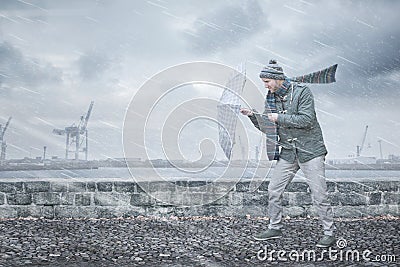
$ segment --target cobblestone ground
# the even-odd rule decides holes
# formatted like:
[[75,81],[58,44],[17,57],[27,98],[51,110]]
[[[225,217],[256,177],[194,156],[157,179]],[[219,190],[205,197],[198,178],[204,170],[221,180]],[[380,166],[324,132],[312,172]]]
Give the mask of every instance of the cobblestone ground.
[[[137,217],[135,218],[87,220],[56,220],[34,219],[0,220],[0,266],[39,266],[43,265],[52,266],[272,266],[390,266],[398,266],[400,262],[399,222],[400,218],[392,217],[349,220],[336,220],[341,249],[337,247],[330,254],[314,247],[321,230],[316,219],[285,219],[285,235],[280,241],[260,242],[252,240],[251,235],[266,228],[267,222],[266,218],[253,218],[199,217],[182,218],[172,217],[167,218]],[[363,253],[371,261],[367,261],[362,258]],[[274,251],[282,250],[279,255]]]

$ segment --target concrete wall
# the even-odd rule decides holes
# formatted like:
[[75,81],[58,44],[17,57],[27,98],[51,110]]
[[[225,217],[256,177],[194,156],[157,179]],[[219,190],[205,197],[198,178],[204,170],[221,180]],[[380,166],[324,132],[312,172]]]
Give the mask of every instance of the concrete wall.
[[[35,217],[41,217],[53,219],[64,218],[105,218],[139,216],[137,215],[176,216],[267,216],[268,195],[267,191],[268,181],[260,182],[258,188],[251,189],[251,183],[246,181],[240,182],[228,181],[213,183],[214,187],[206,181],[177,181],[170,183],[155,181],[138,184],[131,181],[118,181],[109,179],[93,182],[50,179],[46,181],[0,181],[0,218]],[[399,216],[400,194],[400,181],[388,181],[358,182],[342,181],[340,182],[328,182],[328,189],[336,217],[359,217],[385,215]],[[314,212],[308,186],[302,182],[293,182],[288,187],[283,197],[284,211],[285,216],[295,217],[314,216]],[[150,191],[152,196],[171,200],[175,203],[184,202],[194,206],[179,207],[157,200],[146,193]],[[224,188],[221,192],[214,188]]]

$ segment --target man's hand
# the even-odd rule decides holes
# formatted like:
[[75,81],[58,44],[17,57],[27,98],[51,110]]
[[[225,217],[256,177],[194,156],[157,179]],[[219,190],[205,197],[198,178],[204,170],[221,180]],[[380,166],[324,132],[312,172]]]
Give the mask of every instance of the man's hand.
[[249,109],[243,108],[241,108],[240,111],[243,115],[250,116],[254,115],[253,114],[253,111]]
[[276,113],[268,113],[268,119],[272,122],[277,122],[278,116],[278,114]]

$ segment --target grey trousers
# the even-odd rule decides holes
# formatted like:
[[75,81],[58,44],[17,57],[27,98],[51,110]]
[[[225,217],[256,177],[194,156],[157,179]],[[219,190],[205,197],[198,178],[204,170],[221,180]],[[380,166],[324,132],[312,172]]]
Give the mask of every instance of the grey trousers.
[[325,156],[320,156],[304,163],[301,163],[296,159],[294,163],[292,164],[282,159],[279,159],[275,168],[268,187],[269,201],[268,211],[270,220],[269,227],[271,229],[282,229],[282,212],[283,208],[281,203],[283,194],[286,187],[292,180],[299,169],[301,169],[305,175],[306,181],[310,188],[314,207],[315,207],[320,220],[322,224],[325,235],[333,236],[335,228],[333,220],[333,212],[329,200],[325,176]]

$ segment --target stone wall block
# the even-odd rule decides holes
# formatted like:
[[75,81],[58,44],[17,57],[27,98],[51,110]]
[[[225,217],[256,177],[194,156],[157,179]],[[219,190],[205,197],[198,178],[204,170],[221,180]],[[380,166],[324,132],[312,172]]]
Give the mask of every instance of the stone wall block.
[[247,192],[249,191],[250,183],[251,182],[239,182],[237,183],[236,183],[235,187],[235,191],[238,192]]
[[203,205],[210,205],[214,206],[227,205],[229,202],[229,196],[228,194],[220,193],[219,194],[215,193],[204,193],[202,197],[203,197]]
[[208,184],[207,181],[188,181],[187,183],[187,187],[191,188],[192,187],[203,187],[207,185]]
[[212,185],[213,184],[206,182],[208,181],[188,181],[187,186],[188,187],[184,187],[180,190],[179,186],[178,188],[177,186],[176,189],[178,192],[183,191],[181,192],[185,191],[185,188],[187,188],[187,192],[190,194],[191,193],[204,193],[209,192]]
[[334,193],[330,193],[329,196],[331,205],[334,206],[340,205],[340,201],[341,193],[337,192],[332,192]]
[[339,195],[339,199],[340,203],[344,206],[355,206],[366,205],[367,203],[367,197],[364,195],[358,193],[352,192],[353,193],[349,193],[345,194],[343,193]]
[[287,192],[307,192],[309,191],[309,187],[307,183],[303,182],[292,182],[290,183],[289,183],[286,189]]
[[263,181],[258,188],[258,191],[263,191],[267,192],[268,191],[269,181]]
[[67,192],[68,190],[68,183],[56,182],[51,182],[50,187],[51,187],[50,191],[53,192]]
[[130,203],[131,194],[123,193],[114,193],[116,192],[108,193],[101,193],[97,192],[99,193],[94,193],[94,202],[96,206],[122,206],[129,205]]
[[361,193],[365,191],[368,191],[368,186],[367,188],[364,184],[357,182],[341,182],[337,184],[338,191],[341,192],[345,193],[354,192]]
[[152,206],[153,204],[153,202],[150,196],[145,193],[136,193],[131,195],[130,204],[130,205],[135,206]]
[[385,192],[383,196],[383,204],[398,205],[400,205],[400,193],[393,193]]
[[95,192],[96,190],[96,183],[94,182],[87,182],[86,187],[88,192]]
[[42,217],[42,206],[28,205],[30,206],[23,205],[19,205],[21,206],[14,206],[13,208],[16,210],[18,219],[19,218],[23,218],[30,217],[38,218]]
[[114,182],[115,191],[117,192],[128,193],[134,193],[136,190],[136,183],[134,182]]
[[44,192],[49,192],[50,190],[50,182],[46,181],[35,181],[33,182],[24,182],[25,192],[29,193]]
[[0,218],[4,218],[2,219],[9,218],[16,218],[18,217],[18,213],[16,208],[8,206],[4,205],[3,205],[1,206],[0,207]]
[[326,182],[327,186],[327,191],[329,192],[333,192],[337,191],[337,184],[336,182],[328,181]]
[[380,205],[382,202],[382,193],[380,192],[373,192],[368,194],[369,198],[369,200],[368,204],[371,205]]
[[[141,189],[143,189],[146,193],[157,192],[159,191],[164,192],[174,192],[177,190],[184,192],[188,191],[187,190],[187,181],[179,181],[173,182],[161,181],[158,181],[154,182],[150,182],[146,184],[144,183],[140,183]],[[184,183],[178,183],[180,182],[186,182]]]
[[306,213],[306,212],[305,208],[301,207],[284,207],[283,210],[283,216],[286,217],[295,217],[293,218],[300,217],[305,217]]
[[265,193],[244,193],[243,195],[243,199],[242,201],[244,206],[254,206],[252,205],[261,206],[268,206],[268,194],[264,192]]
[[7,194],[7,201],[8,205],[28,205],[32,204],[32,196],[31,194],[23,193],[18,193],[16,194]]
[[13,193],[22,192],[23,190],[23,183],[21,182],[0,182],[0,192],[9,193]]
[[84,182],[72,182],[68,184],[68,191],[71,192],[85,192],[86,190],[86,183]]
[[75,205],[78,206],[90,206],[91,202],[91,194],[89,193],[79,193],[75,194]]
[[300,192],[294,192],[289,194],[289,205],[293,206],[297,206],[312,205],[312,200],[311,195],[310,193]]
[[377,182],[367,182],[363,183],[367,189],[365,190],[372,191],[391,192],[398,192],[400,188],[400,181],[381,181]]
[[[216,200],[209,204],[211,204],[217,206],[221,205],[223,206],[227,206],[225,207],[229,208],[230,202],[230,196],[228,192],[227,194],[223,194],[222,197],[216,198]],[[204,199],[203,200],[203,204],[208,204],[204,202]],[[204,194],[203,193],[203,198],[204,198]]]
[[72,218],[76,219],[91,218],[99,218],[97,207],[91,206],[55,206],[54,209],[54,218],[57,219]]
[[45,206],[41,207],[41,217],[43,217],[47,219],[53,219],[54,217],[54,206]]
[[99,192],[111,192],[113,187],[113,183],[111,182],[97,182],[97,188]]
[[237,182],[232,181],[228,181],[226,182],[213,182],[208,184],[208,187],[211,189],[207,192],[218,194],[216,195],[227,193],[235,190],[235,186]]
[[38,192],[40,193],[36,193],[32,194],[32,200],[34,204],[39,205],[60,205],[61,203],[61,197],[60,193],[48,192]]
[[75,193],[67,192],[61,192],[60,195],[60,201],[61,201],[60,205],[74,205],[74,199]]
[[245,192],[231,192],[230,194],[229,192],[230,198],[230,204],[234,206],[240,206],[244,205]]
[[289,192],[284,192],[282,198],[282,206],[289,206],[290,196],[290,194],[293,194]]

